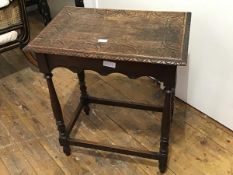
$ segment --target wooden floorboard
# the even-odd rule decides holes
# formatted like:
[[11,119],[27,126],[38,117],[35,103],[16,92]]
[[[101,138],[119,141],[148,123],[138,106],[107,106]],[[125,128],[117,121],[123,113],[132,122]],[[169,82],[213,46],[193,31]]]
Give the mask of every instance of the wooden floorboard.
[[[72,147],[72,154],[68,157],[64,155],[58,141],[58,135],[51,108],[46,83],[41,74],[31,69],[24,55],[18,48],[0,55],[0,170],[0,175],[38,174],[45,175],[55,174],[78,175],[151,175],[160,174],[158,168],[158,162],[156,161],[86,149]],[[171,139],[168,171],[164,174],[171,175],[233,175],[233,133],[207,116],[176,98],[173,124],[171,130]],[[72,136],[74,137],[106,144],[122,146],[145,150],[157,151],[159,147],[160,121],[161,114],[154,112],[128,109],[92,104],[90,115],[86,116],[82,111],[80,124],[76,124]],[[89,93],[94,96],[106,98],[160,105],[164,98],[163,93],[160,89],[151,79],[144,77],[134,80],[130,80],[126,77],[119,74],[113,74],[104,78],[93,72],[87,71],[86,79]],[[59,68],[54,71],[54,81],[61,103],[66,123],[68,122],[79,101],[80,91],[77,76],[70,71]],[[30,14],[31,33],[33,38],[43,27],[38,14]]]

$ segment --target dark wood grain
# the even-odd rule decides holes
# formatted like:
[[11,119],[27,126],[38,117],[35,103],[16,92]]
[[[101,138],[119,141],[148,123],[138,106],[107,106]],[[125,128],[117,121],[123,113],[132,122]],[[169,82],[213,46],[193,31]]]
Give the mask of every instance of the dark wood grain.
[[[76,149],[73,146],[72,156],[68,157],[64,155],[57,139],[58,135],[51,111],[46,82],[42,79],[40,74],[32,71],[28,66],[25,57],[18,48],[0,55],[0,75],[1,79],[0,88],[0,110],[1,115],[0,126],[1,130],[0,137],[0,175],[17,174],[63,174],[67,175],[86,174],[107,175],[111,174],[118,175],[160,175],[157,168],[158,162],[156,161],[112,154],[100,151],[97,152],[84,149]],[[215,174],[228,175],[232,173],[233,157],[233,132],[221,125],[204,114],[175,98],[175,106],[173,124],[171,130],[171,137],[168,169],[165,175],[187,175],[191,174],[198,175]],[[160,133],[160,119],[157,113],[136,110],[132,110],[125,108],[114,108],[106,106],[93,104],[90,116],[86,116],[82,111],[81,118],[82,116],[81,124],[76,123],[72,135],[79,139],[88,140],[101,144],[112,145],[118,145],[124,147],[149,151],[158,150]],[[106,77],[99,76],[87,70],[85,77],[89,93],[93,96],[102,97],[113,99],[120,99],[133,102],[152,103],[158,106],[162,102],[163,96],[159,86],[155,85],[151,79],[144,77],[134,80],[132,80],[118,74],[114,74]],[[65,119],[71,119],[70,112],[76,109],[77,99],[80,94],[78,83],[75,80],[77,75],[66,69],[59,68],[54,71],[54,81],[64,114]],[[32,38],[43,28],[40,17],[37,13],[29,13]]]
[[[99,59],[117,60],[152,63],[180,65],[185,65],[187,61],[188,40],[191,14],[189,13],[177,12],[163,12],[141,11],[119,10],[94,9],[71,7],[65,7],[45,29],[28,45],[26,50],[30,50],[31,52],[35,52],[48,54],[65,55]],[[102,43],[98,42],[98,39],[107,39],[108,43]]]
[[[100,9],[89,9],[70,7],[65,7],[59,14],[28,46],[26,50],[33,52],[37,58],[40,72],[45,73],[48,84],[51,102],[59,132],[59,140],[65,154],[70,155],[70,145],[74,145],[83,147],[115,152],[122,154],[138,156],[146,158],[158,159],[160,172],[164,173],[167,169],[168,153],[170,126],[173,110],[173,97],[176,81],[176,72],[177,66],[186,64],[189,31],[190,13],[174,12],[156,12]],[[93,103],[112,106],[116,106],[136,109],[157,111],[162,113],[160,148],[159,152],[150,153],[143,151],[112,146],[108,146],[94,142],[84,142],[71,137],[72,129],[79,117],[80,112],[83,108],[86,114],[90,113],[89,103]],[[137,78],[143,76],[151,76],[163,82],[165,87],[165,99],[163,107],[133,103],[131,101],[127,102],[110,100],[88,96],[84,71],[86,70],[92,70],[102,75],[108,75],[112,73],[121,73],[131,78]],[[81,94],[79,107],[77,108],[77,112],[70,121],[68,127],[65,127],[61,109],[51,77],[51,71],[57,67],[64,67],[78,74]],[[105,65],[106,60],[114,60],[114,66]],[[99,42],[100,39],[107,41]],[[108,64],[112,63],[108,61]]]

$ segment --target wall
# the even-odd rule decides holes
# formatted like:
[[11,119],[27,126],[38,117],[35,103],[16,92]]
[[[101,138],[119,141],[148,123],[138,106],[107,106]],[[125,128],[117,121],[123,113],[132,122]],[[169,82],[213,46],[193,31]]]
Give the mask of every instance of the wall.
[[[52,17],[53,17],[65,6],[73,6],[75,5],[74,1],[75,2],[74,0],[47,0],[48,3],[50,7]],[[96,2],[98,1],[92,0],[84,0],[86,8],[87,7],[94,7],[96,6]]]
[[233,14],[231,1],[227,0],[218,1],[216,0],[180,0],[178,1],[170,0],[103,0],[88,0],[84,3],[89,7],[95,7],[97,3],[100,8],[138,9],[145,10],[178,11],[192,11],[192,20],[190,41],[189,50],[189,61],[187,67],[179,67],[178,72],[176,96],[228,127],[233,130],[233,51],[233,46],[232,42],[233,38]]

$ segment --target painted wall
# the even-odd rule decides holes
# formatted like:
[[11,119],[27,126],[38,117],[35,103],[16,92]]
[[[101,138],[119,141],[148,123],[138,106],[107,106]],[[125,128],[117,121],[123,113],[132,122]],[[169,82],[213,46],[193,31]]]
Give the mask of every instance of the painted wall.
[[[65,6],[73,6],[75,5],[74,1],[75,2],[74,0],[47,0],[47,1],[49,4],[51,12],[51,14],[53,17]],[[96,2],[98,1],[92,0],[84,0],[85,4],[85,7],[96,7]]]
[[[171,0],[86,0],[84,4],[88,7],[94,7],[97,5],[101,8],[137,9],[145,10],[178,11],[192,11],[192,20],[190,41],[189,50],[189,62],[187,67],[180,67],[178,70],[177,85],[176,96],[228,127],[233,130],[233,51],[233,19],[232,2],[228,0],[218,1],[220,0],[181,0],[177,1]],[[48,0],[52,2],[56,0]],[[54,8],[52,4],[50,8]]]

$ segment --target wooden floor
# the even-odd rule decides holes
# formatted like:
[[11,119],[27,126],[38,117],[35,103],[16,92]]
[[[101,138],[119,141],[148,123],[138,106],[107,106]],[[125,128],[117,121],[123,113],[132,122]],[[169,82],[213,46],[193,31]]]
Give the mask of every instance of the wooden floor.
[[[67,157],[63,154],[57,138],[58,136],[50,104],[46,83],[41,74],[30,69],[24,56],[20,50],[18,49],[0,55],[0,175],[10,174],[15,175],[32,175],[36,174],[47,175],[58,175],[62,174],[79,175],[151,175],[160,174],[158,168],[158,162],[156,161],[124,156],[96,151],[77,148],[72,147],[72,155]],[[233,133],[193,108],[176,99],[174,115],[174,122],[171,131],[170,153],[169,160],[169,168],[166,175],[233,175]],[[90,117],[82,113],[82,123],[72,132],[72,136],[102,143],[118,145],[141,149],[158,151],[160,128],[160,114],[156,113],[120,108],[107,107],[100,105],[92,105]],[[133,101],[148,103],[160,103],[163,99],[163,94],[151,79],[145,77],[135,80],[129,80],[128,78],[118,74],[112,74],[111,76],[101,77],[92,72],[87,72],[87,83],[89,93],[96,96],[117,99],[123,99]],[[79,88],[77,79],[75,74],[67,70],[59,68],[54,71],[55,84],[60,98],[66,120],[68,121],[78,102],[79,98]],[[33,37],[42,27],[41,21],[36,14],[30,15],[32,33]]]

